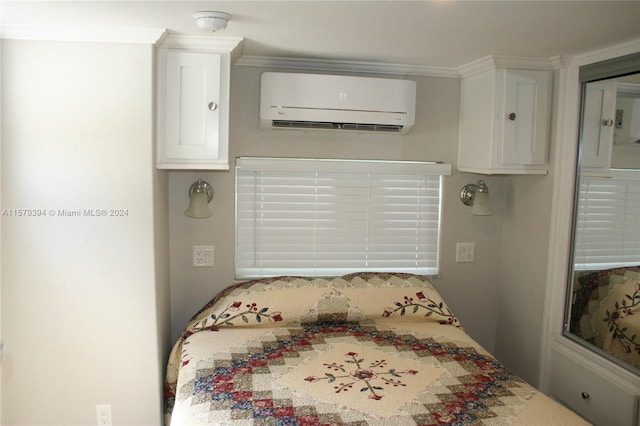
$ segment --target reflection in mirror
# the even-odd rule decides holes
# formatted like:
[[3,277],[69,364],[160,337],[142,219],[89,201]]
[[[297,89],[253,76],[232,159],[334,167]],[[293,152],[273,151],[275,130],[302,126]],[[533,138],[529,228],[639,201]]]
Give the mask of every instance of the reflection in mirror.
[[581,73],[582,91],[582,109],[572,246],[573,254],[569,277],[564,334],[583,345],[640,375],[640,53],[623,58],[595,65]]

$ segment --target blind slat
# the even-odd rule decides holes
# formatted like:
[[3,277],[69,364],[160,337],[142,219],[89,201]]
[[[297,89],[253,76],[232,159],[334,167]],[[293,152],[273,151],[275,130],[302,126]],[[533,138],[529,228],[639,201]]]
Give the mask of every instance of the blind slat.
[[441,177],[451,173],[451,165],[436,163],[341,160],[276,159],[266,158],[239,158],[236,165],[236,275],[241,278],[283,275],[307,275],[328,276],[357,271],[393,271],[427,274],[436,274],[438,270]]
[[579,202],[577,211],[574,256],[574,266],[576,270],[593,270],[636,265],[640,265],[640,170],[617,169],[611,171],[611,178],[585,177],[580,186]]

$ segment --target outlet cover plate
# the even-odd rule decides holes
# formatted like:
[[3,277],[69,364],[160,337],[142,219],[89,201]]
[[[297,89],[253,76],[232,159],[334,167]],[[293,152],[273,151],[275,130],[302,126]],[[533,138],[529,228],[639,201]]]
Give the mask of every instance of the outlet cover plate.
[[460,263],[475,262],[475,242],[462,242],[456,244],[456,262]]
[[210,245],[200,245],[198,246],[193,246],[193,267],[214,267],[214,246]]
[[100,404],[96,406],[96,411],[97,425],[102,426],[108,426],[112,425],[112,421],[111,404]]

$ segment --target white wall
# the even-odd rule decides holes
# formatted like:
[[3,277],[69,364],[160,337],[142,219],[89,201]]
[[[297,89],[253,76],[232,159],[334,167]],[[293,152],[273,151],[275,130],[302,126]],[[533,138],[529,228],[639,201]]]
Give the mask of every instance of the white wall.
[[[417,115],[416,125],[405,137],[390,135],[292,131],[261,131],[257,127],[258,87],[259,75],[264,69],[236,65],[232,70],[230,152],[232,158],[243,155],[258,156],[280,156],[366,158],[412,160],[436,160],[455,163],[457,155],[460,83],[458,79],[414,77],[418,84]],[[172,337],[176,338],[191,316],[220,290],[234,282],[234,174],[230,172],[170,172],[171,291]],[[445,179],[442,232],[442,256],[440,277],[433,280],[435,285],[461,319],[467,331],[489,350],[493,350],[497,315],[497,291],[500,261],[501,213],[505,207],[502,195],[506,178],[484,176],[492,193],[497,214],[489,217],[475,217],[459,200],[459,191],[464,184],[476,182],[479,176],[459,173],[454,170],[453,175]],[[189,219],[183,213],[188,204],[188,188],[199,177],[211,183],[216,191],[211,206],[214,215],[208,219]],[[211,244],[215,246],[215,266],[211,268],[195,268],[191,266],[192,245]],[[476,263],[455,263],[455,243],[476,241]]]
[[[153,47],[143,45],[10,41],[2,40],[2,208],[7,209],[44,209],[46,217],[2,217],[2,335],[5,345],[2,384],[2,425],[95,425],[95,404],[112,404],[114,425],[156,425],[161,423],[161,384],[168,323],[168,258],[167,177],[156,173],[153,164]],[[126,209],[127,217],[84,217],[84,209]],[[61,217],[62,209],[81,212],[81,217]]]
[[[1,245],[2,237],[2,222],[0,219],[0,425],[2,422],[2,385],[3,381],[2,377],[3,365],[3,346],[4,344],[2,340],[2,285],[2,243]],[[2,103],[0,102],[0,190],[2,186],[2,151],[1,147],[2,133]],[[2,43],[0,43],[0,83],[2,79]],[[1,190],[0,193],[0,212],[2,209],[2,203]],[[1,84],[0,85],[0,100],[2,99],[2,95]]]

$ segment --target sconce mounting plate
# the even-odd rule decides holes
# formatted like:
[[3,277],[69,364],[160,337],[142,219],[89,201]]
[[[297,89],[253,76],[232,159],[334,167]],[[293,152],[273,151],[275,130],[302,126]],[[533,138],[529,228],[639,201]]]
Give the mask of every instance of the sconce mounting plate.
[[208,202],[212,201],[214,194],[214,190],[212,185],[205,181],[199,179],[197,182],[193,183],[189,189],[189,198],[195,192],[204,192],[207,194]]
[[477,187],[477,185],[475,184],[466,184],[461,190],[460,194],[460,198],[463,203],[468,206],[472,206],[474,204],[474,200]]

